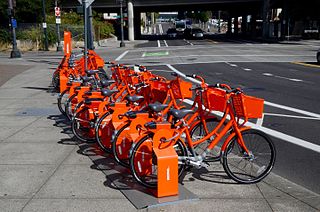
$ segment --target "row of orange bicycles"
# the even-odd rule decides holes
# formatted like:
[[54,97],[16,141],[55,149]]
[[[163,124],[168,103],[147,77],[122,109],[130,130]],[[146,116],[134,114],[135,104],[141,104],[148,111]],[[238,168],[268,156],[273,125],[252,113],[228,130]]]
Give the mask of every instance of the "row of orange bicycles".
[[[170,80],[155,74],[143,66],[128,66],[110,62],[105,64],[99,56],[90,50],[88,54],[89,70],[84,71],[83,61],[72,55],[63,59],[53,77],[53,84],[58,89],[63,87],[58,98],[58,108],[71,122],[72,131],[77,139],[82,142],[97,143],[104,152],[112,154],[116,162],[129,169],[137,182],[149,188],[157,188],[157,163],[153,149],[157,146],[163,148],[169,147],[173,148],[178,156],[178,173],[180,177],[184,171],[193,167],[198,168],[207,167],[215,161],[220,161],[227,175],[238,183],[255,183],[260,181],[268,175],[274,166],[276,154],[274,145],[270,137],[263,132],[246,126],[249,119],[262,118],[264,100],[247,95],[239,88],[232,88],[226,84],[207,84],[202,77],[195,74],[186,77],[198,80],[199,84],[195,85],[173,72]],[[59,80],[62,75],[66,76],[69,80],[63,86]],[[107,74],[103,69],[106,65],[108,67]]]

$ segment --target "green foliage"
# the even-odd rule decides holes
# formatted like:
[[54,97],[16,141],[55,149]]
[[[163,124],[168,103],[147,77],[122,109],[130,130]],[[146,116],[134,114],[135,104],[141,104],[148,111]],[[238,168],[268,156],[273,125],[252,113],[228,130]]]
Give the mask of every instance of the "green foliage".
[[95,33],[95,37],[99,39],[102,39],[109,38],[112,33],[114,33],[114,29],[113,26],[109,23],[104,22],[95,20],[93,22]]
[[17,31],[17,39],[20,40],[30,40],[34,42],[35,42],[39,41],[41,37],[41,33],[40,28],[36,27],[32,27],[32,28]]
[[0,29],[0,42],[3,43],[9,43],[11,41],[10,34],[8,29]]
[[[70,25],[83,25],[83,17],[75,12],[71,12],[73,11],[69,12],[62,12],[61,17],[61,24]],[[48,14],[47,17],[47,23],[50,24],[55,24],[55,19],[56,19],[54,14]]]

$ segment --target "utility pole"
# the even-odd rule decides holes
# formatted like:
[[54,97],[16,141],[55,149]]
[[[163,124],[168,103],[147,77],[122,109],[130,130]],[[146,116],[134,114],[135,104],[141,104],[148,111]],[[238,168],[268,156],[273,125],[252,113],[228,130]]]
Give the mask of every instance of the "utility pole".
[[[61,11],[59,7],[58,6],[58,2],[59,1],[55,0],[55,8],[56,24],[57,40],[57,51],[62,51],[61,41],[60,36],[60,32],[61,16]],[[56,10],[60,11],[58,15]]]
[[10,58],[21,58],[21,54],[18,48],[17,49],[16,35],[15,28],[17,27],[17,23],[15,19],[14,18],[14,12],[12,0],[8,0],[8,8],[9,22],[10,20],[9,26],[11,27],[12,33],[12,50],[10,56]]
[[44,49],[45,51],[49,51],[48,46],[48,39],[47,30],[46,17],[45,4],[45,0],[42,0],[43,14],[43,27],[45,39],[44,40]]
[[123,0],[119,0],[120,4],[120,13],[121,29],[121,40],[120,47],[125,47],[124,38],[124,32],[123,27],[124,23],[123,16]]
[[87,31],[88,35],[88,49],[92,50],[94,49],[93,38],[93,28],[92,17],[93,19],[92,11],[92,7],[90,6],[87,8],[88,12],[87,10],[88,18],[87,16],[88,20],[87,19],[88,23],[88,27]]
[[221,10],[219,10],[218,13],[218,33],[221,33]]
[[82,0],[82,2],[84,13],[84,38],[85,36],[84,41],[84,49],[85,65],[85,70],[87,70],[88,64],[87,66],[88,61],[87,61],[88,45],[88,35],[87,31],[88,27],[88,15],[87,11],[88,13],[87,6],[88,0]]

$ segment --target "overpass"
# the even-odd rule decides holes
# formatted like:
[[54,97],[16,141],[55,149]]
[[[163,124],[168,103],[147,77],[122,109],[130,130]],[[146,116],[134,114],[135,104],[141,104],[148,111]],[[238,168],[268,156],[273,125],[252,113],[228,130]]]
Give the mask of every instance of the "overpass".
[[[262,20],[261,26],[262,36],[266,38],[272,36],[269,29],[277,27],[277,35],[273,35],[278,37],[279,33],[283,39],[288,33],[284,30],[288,29],[289,12],[286,12],[290,9],[290,5],[295,5],[295,11],[298,8],[307,14],[315,10],[314,13],[318,14],[315,8],[318,8],[320,0],[315,6],[312,0],[242,0],[170,0],[122,0],[127,4],[128,20],[128,39],[133,41],[135,37],[140,37],[140,28],[141,12],[162,12],[179,11],[216,10],[214,11],[221,10],[228,12],[228,32],[231,33],[231,21],[234,17],[234,29],[233,34],[238,34],[238,25],[237,23],[238,17],[242,16],[242,20],[246,20],[248,15],[250,15],[251,19],[250,23],[242,23],[241,28],[241,33],[245,35],[255,36],[257,27],[257,19]],[[119,12],[119,0],[95,0],[92,5],[93,9],[103,12]],[[76,0],[64,0],[62,3],[64,8],[75,8],[80,3]],[[281,20],[278,19],[273,23],[274,13],[270,10],[273,8],[282,8]],[[307,6],[310,9],[303,9]],[[318,25],[320,25],[320,20],[318,20]],[[271,23],[273,27],[270,26]]]

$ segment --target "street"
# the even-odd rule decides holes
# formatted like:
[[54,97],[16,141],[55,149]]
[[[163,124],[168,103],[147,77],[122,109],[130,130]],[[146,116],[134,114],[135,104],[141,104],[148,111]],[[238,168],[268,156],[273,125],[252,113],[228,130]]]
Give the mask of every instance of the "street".
[[[97,48],[96,52],[103,56],[106,60],[115,60],[120,63],[127,64],[140,64],[146,66],[155,73],[169,77],[171,72],[176,70],[185,74],[198,74],[204,77],[207,83],[226,83],[234,87],[240,87],[248,94],[265,99],[265,108],[263,121],[254,126],[271,135],[276,146],[277,152],[277,158],[273,172],[287,179],[320,194],[320,169],[318,163],[320,159],[320,144],[319,135],[320,127],[319,123],[320,119],[320,87],[318,83],[320,79],[320,66],[315,64],[315,53],[320,45],[317,41],[304,41],[304,43],[292,43],[274,44],[254,42],[239,40],[221,39],[216,42],[212,40],[187,40],[183,39],[171,40],[162,39],[158,41],[156,37],[148,41],[125,50],[118,48]],[[23,56],[27,61],[34,62],[41,58],[40,62],[54,65],[60,61],[61,56],[51,55],[38,55],[27,53]],[[196,45],[191,45],[186,42],[192,42]]]
[[248,94],[259,97],[264,98],[266,102],[263,122],[260,127],[272,137],[277,149],[277,159],[273,172],[320,194],[320,169],[318,163],[320,159],[320,142],[319,138],[320,124],[320,98],[319,94],[320,66],[309,64],[301,64],[295,62],[315,62],[315,52],[319,43],[312,43],[304,45],[255,43],[237,41],[230,44],[230,40],[215,43],[205,40],[193,41],[196,45],[186,45],[188,40],[156,40],[146,43],[142,49],[140,44],[136,49],[126,51],[122,54],[113,56],[109,53],[104,53],[105,57],[110,57],[126,64],[140,64],[145,65],[156,73],[168,77],[173,70],[169,64],[176,70],[185,74],[198,74],[204,77],[207,83],[226,83],[234,87],[240,87]]

